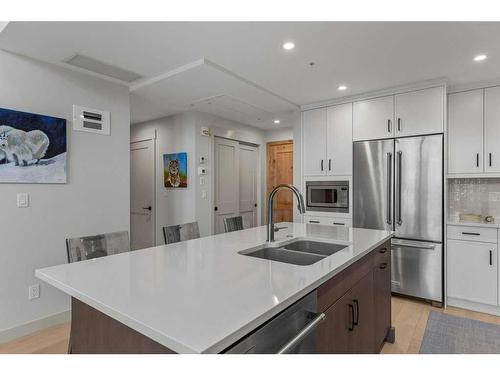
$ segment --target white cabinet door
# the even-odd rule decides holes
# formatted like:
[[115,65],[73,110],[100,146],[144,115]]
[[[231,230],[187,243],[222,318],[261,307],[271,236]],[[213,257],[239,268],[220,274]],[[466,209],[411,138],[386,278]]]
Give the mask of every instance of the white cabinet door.
[[303,148],[304,152],[304,175],[309,176],[322,175],[326,174],[327,169],[326,150],[326,146],[327,108],[318,108],[320,109],[311,110],[303,112],[303,138],[304,144]]
[[485,152],[484,157],[484,168],[485,172],[496,173],[500,173],[500,87],[486,88],[484,94],[484,148]]
[[333,175],[352,175],[352,161],[353,157],[352,142],[352,103],[348,103],[327,108],[327,158],[326,165],[327,173]]
[[394,110],[394,95],[355,102],[353,106],[353,137],[354,141],[365,140],[389,138],[394,137],[394,126],[393,122]]
[[493,305],[497,305],[497,289],[498,285],[497,274],[497,245],[489,243],[472,242],[452,240],[448,240],[447,251],[447,289],[449,297],[456,298],[481,303]]
[[421,135],[437,133],[442,133],[444,129],[444,87],[433,87],[435,88],[424,89],[416,91],[395,95],[394,103],[395,107],[395,137],[406,136]]
[[483,90],[473,90],[470,91],[452,94],[448,96],[448,139],[449,155],[448,166],[449,174],[458,174],[479,173],[483,173]]

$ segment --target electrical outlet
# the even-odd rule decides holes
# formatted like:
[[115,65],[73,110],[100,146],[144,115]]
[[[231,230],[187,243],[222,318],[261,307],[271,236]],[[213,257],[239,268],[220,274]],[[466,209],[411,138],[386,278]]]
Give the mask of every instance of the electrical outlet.
[[29,207],[29,197],[28,193],[18,193],[17,196],[17,207],[20,208],[25,208]]
[[40,284],[36,284],[29,286],[28,291],[29,292],[28,296],[29,300],[31,300],[36,299],[40,297]]

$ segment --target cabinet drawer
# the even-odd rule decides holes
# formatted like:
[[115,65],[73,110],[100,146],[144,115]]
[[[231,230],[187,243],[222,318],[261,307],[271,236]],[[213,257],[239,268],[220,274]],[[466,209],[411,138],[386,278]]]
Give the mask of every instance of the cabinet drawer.
[[390,264],[391,260],[391,248],[390,243],[385,243],[387,244],[382,245],[375,250],[374,253],[374,258],[373,256],[374,261],[373,265],[374,267],[378,267],[383,264],[386,263],[386,264]]
[[497,228],[471,227],[473,226],[447,225],[447,238],[450,239],[462,240],[484,242],[497,243]]
[[315,216],[305,215],[304,218],[304,223],[313,224],[330,225],[339,226],[352,227],[352,219],[348,218],[333,217],[323,216]]

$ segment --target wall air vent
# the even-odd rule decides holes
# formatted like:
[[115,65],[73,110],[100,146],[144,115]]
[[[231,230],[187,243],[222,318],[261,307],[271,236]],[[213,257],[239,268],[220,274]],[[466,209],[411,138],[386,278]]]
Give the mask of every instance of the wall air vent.
[[129,71],[119,67],[79,54],[76,54],[63,62],[70,65],[96,73],[102,75],[110,77],[121,81],[129,83],[134,81],[142,77],[142,76],[134,72]]
[[74,130],[95,133],[105,135],[110,135],[110,112],[87,108],[81,106],[73,105],[73,126]]

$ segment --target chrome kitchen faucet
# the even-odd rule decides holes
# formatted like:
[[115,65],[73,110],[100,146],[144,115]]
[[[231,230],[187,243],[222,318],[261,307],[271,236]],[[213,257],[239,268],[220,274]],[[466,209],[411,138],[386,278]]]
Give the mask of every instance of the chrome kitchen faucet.
[[288,189],[292,191],[295,195],[298,201],[298,209],[301,214],[305,214],[305,206],[303,197],[299,190],[295,186],[287,184],[280,184],[272,190],[268,198],[268,205],[267,212],[268,216],[267,229],[267,242],[274,242],[274,235],[275,231],[273,219],[273,203],[274,197],[279,190],[284,189]]

